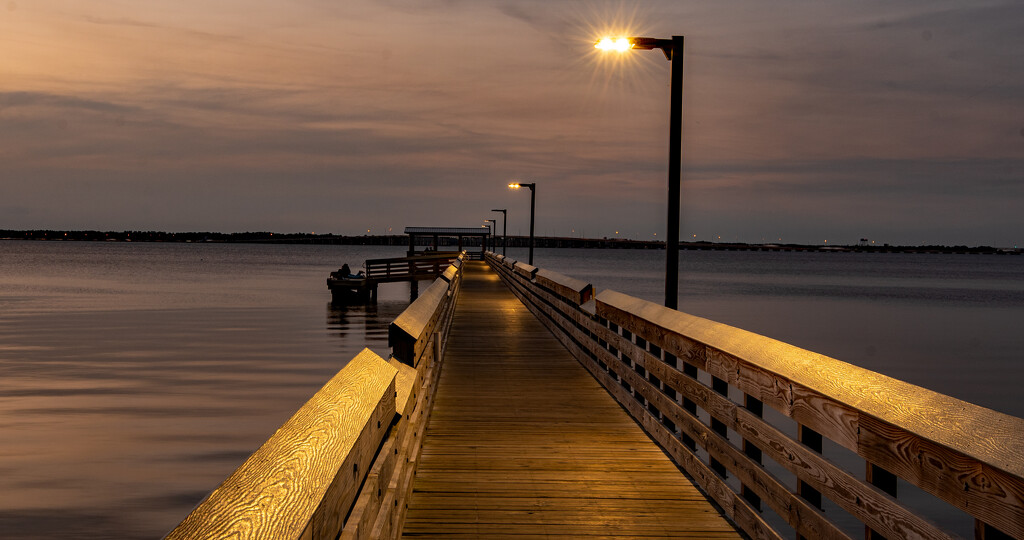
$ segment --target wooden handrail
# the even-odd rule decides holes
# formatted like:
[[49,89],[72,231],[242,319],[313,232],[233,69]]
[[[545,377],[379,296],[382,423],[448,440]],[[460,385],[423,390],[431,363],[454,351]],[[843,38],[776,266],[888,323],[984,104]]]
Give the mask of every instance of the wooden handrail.
[[[446,342],[461,283],[461,268],[452,264],[449,282],[439,278],[431,287],[433,298],[429,330],[417,352],[415,368],[392,358],[386,362],[367,348],[354,358],[194,510],[166,538],[177,539],[235,538],[305,540],[392,538],[399,537],[427,420],[430,414]],[[399,318],[405,317],[411,306]]]
[[459,271],[458,267],[454,264],[448,266],[442,274],[440,278],[446,281],[446,282],[451,283],[455,278]]
[[453,263],[460,262],[464,257],[464,253],[441,253],[431,255],[367,260],[364,265],[366,270],[365,277],[372,279],[379,279],[398,278],[414,276],[438,276],[444,268]]
[[[667,452],[751,537],[780,537],[760,516],[762,504],[769,506],[805,538],[846,537],[821,509],[821,495],[864,523],[868,530],[890,537],[950,538],[949,534],[898,502],[894,478],[901,478],[977,518],[978,537],[998,537],[1000,531],[1018,539],[1024,537],[1024,421],[787,344],[612,291],[597,294],[595,312],[587,310],[550,277],[533,279],[488,255],[499,275]],[[866,479],[856,478],[821,455],[821,436],[861,455],[867,465]],[[795,438],[763,418],[764,404],[798,422]],[[761,464],[767,456],[797,476],[796,491],[778,481]],[[742,486],[737,493],[724,480],[734,475]],[[739,434],[743,444],[733,444],[726,435],[730,429]],[[708,462],[701,461],[693,451],[698,445],[708,453]],[[729,398],[730,387],[743,393],[742,403]],[[698,406],[711,416],[707,424],[697,417]],[[700,370],[710,375],[711,386],[697,379]]]
[[335,538],[341,529],[346,509],[352,504],[383,436],[389,428],[396,411],[395,404],[397,370],[367,348],[354,358],[289,419],[283,426],[202,502],[168,535],[168,539],[229,538],[298,539],[309,533],[314,538]]
[[449,299],[453,293],[453,287],[456,292],[460,282],[461,270],[453,265],[449,265],[442,277],[437,279],[405,310],[389,325],[389,344],[393,350],[393,356],[408,365],[416,367],[429,345],[429,341],[439,321],[445,313],[445,306],[450,304]]
[[538,269],[538,268],[529,264],[521,262],[515,262],[514,265],[514,271],[518,274],[526,278],[531,279],[533,278]]
[[391,262],[428,261],[432,262],[436,260],[447,261],[451,261],[455,260],[461,256],[461,252],[440,252],[428,255],[420,255],[408,257],[369,259],[365,261],[366,266],[373,265],[386,264]]
[[538,269],[535,275],[536,283],[540,286],[545,288],[559,295],[573,303],[579,305],[588,302],[593,296],[593,287],[588,283],[550,270]]

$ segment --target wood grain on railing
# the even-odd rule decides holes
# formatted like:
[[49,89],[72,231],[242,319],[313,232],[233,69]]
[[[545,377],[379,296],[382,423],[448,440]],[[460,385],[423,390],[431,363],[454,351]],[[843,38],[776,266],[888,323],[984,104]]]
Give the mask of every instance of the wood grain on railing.
[[388,429],[395,414],[395,368],[367,349],[354,358],[301,408],[238,469],[215,490],[167,536],[172,539],[223,538],[264,538],[268,539],[335,538],[341,529],[346,510],[350,507],[371,464],[381,439]]
[[[762,501],[806,538],[841,538],[846,536],[820,509],[822,495],[862,522],[870,531],[891,538],[950,538],[949,534],[901,504],[895,494],[896,475],[977,518],[979,536],[1009,535],[1024,539],[1024,421],[762,336],[686,314],[608,290],[597,295],[594,311],[585,310],[560,281],[539,270],[534,279],[518,264],[511,270],[506,261],[488,258],[509,286],[663,447],[747,533],[756,538],[777,536],[759,516]],[[821,455],[822,436],[858,454],[868,463],[869,478],[858,479]],[[795,439],[761,417],[764,404],[796,421],[800,431]],[[796,491],[785,486],[764,468],[763,458],[775,460],[798,479]],[[688,446],[691,442],[706,451],[710,460],[704,464]],[[742,404],[727,396],[730,385],[743,393]],[[727,485],[725,475],[735,476],[741,484],[738,493]],[[711,387],[697,379],[698,369],[711,375]],[[731,429],[743,439],[738,446],[725,435]],[[708,413],[711,422],[702,422],[696,414],[698,407]]]

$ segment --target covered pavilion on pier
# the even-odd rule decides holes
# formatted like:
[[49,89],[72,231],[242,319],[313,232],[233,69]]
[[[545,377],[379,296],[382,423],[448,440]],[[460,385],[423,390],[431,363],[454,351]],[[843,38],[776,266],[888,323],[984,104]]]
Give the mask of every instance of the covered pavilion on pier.
[[[405,227],[405,234],[409,234],[409,245],[408,256],[414,256],[423,251],[416,252],[417,238],[426,237],[433,239],[429,247],[435,252],[440,250],[441,238],[457,239],[457,251],[463,251],[465,238],[479,238],[480,254],[471,258],[482,261],[484,253],[487,249],[488,239],[491,235],[489,227]],[[444,245],[452,245],[450,241]]]

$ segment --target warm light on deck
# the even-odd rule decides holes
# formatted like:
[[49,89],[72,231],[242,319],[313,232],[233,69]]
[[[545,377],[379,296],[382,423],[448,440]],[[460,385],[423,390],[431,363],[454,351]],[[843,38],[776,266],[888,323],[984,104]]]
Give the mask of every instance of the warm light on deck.
[[521,188],[521,185],[517,182],[513,182],[515,183],[509,183],[508,186],[511,189],[517,189]]
[[602,50],[608,50],[622,52],[626,51],[632,48],[632,43],[628,38],[622,37],[615,38],[609,37],[605,37],[595,42],[595,48]]

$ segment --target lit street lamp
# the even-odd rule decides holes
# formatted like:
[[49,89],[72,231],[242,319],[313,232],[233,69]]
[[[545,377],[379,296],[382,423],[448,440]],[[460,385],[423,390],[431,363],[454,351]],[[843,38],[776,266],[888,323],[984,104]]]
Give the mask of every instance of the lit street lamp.
[[489,229],[491,231],[492,247],[493,250],[496,246],[496,219],[486,219],[485,222],[487,221]]
[[522,187],[528,187],[531,192],[530,232],[529,251],[528,264],[533,265],[534,237],[535,196],[535,183],[524,183],[514,182],[509,184],[509,189],[518,189]]
[[507,209],[492,209],[492,212],[501,212],[503,215],[503,237],[502,246],[503,250],[502,255],[505,256],[507,255],[506,251],[507,245]]
[[595,47],[602,50],[623,52],[633,49],[649,50],[660,49],[671,63],[670,140],[668,187],[667,252],[665,298],[665,306],[675,310],[678,306],[678,264],[680,209],[681,143],[683,68],[684,36],[674,36],[670,39],[661,39],[642,37],[622,37],[614,38],[606,37],[595,43]]

